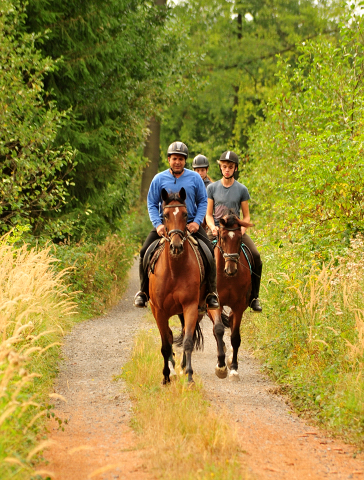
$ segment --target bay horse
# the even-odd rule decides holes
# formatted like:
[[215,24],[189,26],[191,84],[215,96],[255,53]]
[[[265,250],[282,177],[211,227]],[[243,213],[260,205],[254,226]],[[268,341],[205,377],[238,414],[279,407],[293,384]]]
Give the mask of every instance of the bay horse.
[[172,347],[173,341],[173,334],[169,326],[169,318],[177,314],[184,319],[182,338],[183,338],[183,356],[189,383],[193,383],[193,372],[191,359],[194,346],[198,346],[199,342],[204,342],[198,322],[203,318],[198,313],[198,307],[205,297],[205,285],[201,285],[200,268],[196,256],[188,239],[190,234],[187,228],[187,210],[185,202],[186,196],[185,188],[183,188],[177,193],[168,194],[166,190],[162,189],[162,196],[163,222],[166,228],[166,244],[154,267],[154,274],[150,275],[149,286],[150,306],[161,336],[162,345],[161,350],[164,359],[163,378],[163,384],[170,383],[170,374],[169,361],[174,364]]
[[[224,378],[228,375],[227,366],[225,362],[225,345],[223,339],[222,323],[231,329],[231,344],[233,352],[228,362],[229,370],[229,380],[239,380],[238,367],[238,351],[241,343],[240,328],[243,313],[248,308],[251,291],[251,278],[250,265],[241,248],[242,240],[241,226],[247,227],[254,226],[242,221],[230,210],[226,209],[226,213],[221,217],[217,243],[215,247],[215,255],[217,267],[217,287],[221,308],[217,310],[209,310],[208,314],[214,325],[214,334],[217,342],[218,358],[215,374],[220,378]],[[221,311],[224,306],[230,307],[231,311],[228,317]]]

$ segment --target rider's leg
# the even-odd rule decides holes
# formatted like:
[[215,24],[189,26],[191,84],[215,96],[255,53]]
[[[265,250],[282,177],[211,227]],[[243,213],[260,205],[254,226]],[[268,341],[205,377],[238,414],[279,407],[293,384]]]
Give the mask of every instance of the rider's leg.
[[252,253],[254,261],[254,266],[252,266],[252,288],[250,300],[250,306],[254,312],[262,312],[262,307],[260,303],[259,296],[260,284],[261,280],[262,268],[262,263],[260,255],[254,243],[250,237],[245,233],[242,238],[242,242],[247,246]]
[[211,252],[212,258],[210,262],[208,260],[207,264],[209,265],[208,271],[206,272],[207,280],[207,291],[206,304],[208,309],[215,309],[219,308],[219,302],[217,292],[216,264],[214,256],[214,249],[205,231],[201,225],[199,230],[193,234],[193,236],[203,241],[207,246]]
[[134,306],[141,308],[146,307],[146,303],[149,297],[149,284],[148,273],[143,267],[143,259],[146,252],[148,248],[155,240],[160,238],[155,229],[153,229],[150,233],[145,241],[141,250],[140,249],[139,264],[140,291],[135,295],[134,302]]

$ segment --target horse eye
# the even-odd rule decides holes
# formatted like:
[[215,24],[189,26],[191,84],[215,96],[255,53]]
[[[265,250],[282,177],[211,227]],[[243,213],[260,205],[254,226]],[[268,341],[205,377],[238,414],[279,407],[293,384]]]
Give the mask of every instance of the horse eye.
[[187,212],[184,212],[183,214],[183,218],[187,218]]

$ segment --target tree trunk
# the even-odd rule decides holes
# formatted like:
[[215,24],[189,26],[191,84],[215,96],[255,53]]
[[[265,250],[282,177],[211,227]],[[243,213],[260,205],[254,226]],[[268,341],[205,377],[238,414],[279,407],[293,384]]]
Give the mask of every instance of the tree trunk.
[[146,200],[150,184],[153,178],[158,172],[158,168],[160,152],[160,121],[153,117],[150,120],[148,127],[150,131],[150,133],[146,140],[146,142],[143,154],[149,161],[142,174],[142,178],[140,196],[140,200]]
[[[159,151],[160,141],[160,121],[153,117],[152,117],[149,122],[148,126],[150,133],[146,140],[146,142],[143,154],[149,161],[142,174],[142,178],[140,194],[140,198],[142,201],[146,200],[150,184],[153,178],[158,172],[159,157],[160,153]],[[154,0],[154,4],[157,6],[162,6],[166,5],[166,0]]]

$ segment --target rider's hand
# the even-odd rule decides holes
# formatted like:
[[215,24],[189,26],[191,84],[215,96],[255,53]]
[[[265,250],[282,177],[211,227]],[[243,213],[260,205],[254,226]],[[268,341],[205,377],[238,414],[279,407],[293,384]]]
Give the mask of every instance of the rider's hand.
[[216,237],[218,234],[218,228],[219,227],[215,226],[211,229],[212,235]]
[[246,232],[247,228],[242,226],[241,227],[241,232],[243,236]]
[[158,235],[161,236],[166,235],[166,230],[164,225],[162,224],[158,226],[156,230]]
[[197,232],[199,230],[199,226],[198,223],[194,222],[191,223],[186,226],[191,234]]

